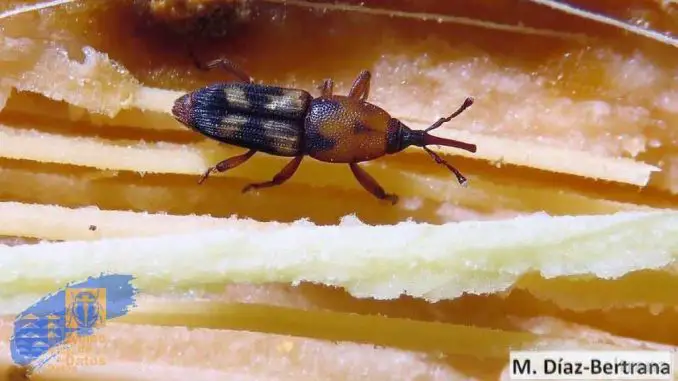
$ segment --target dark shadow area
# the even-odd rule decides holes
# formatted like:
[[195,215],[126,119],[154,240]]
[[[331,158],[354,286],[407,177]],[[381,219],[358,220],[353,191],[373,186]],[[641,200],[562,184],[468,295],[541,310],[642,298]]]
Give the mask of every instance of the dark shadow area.
[[[255,1],[242,5],[238,2],[223,2],[220,7],[209,8],[193,17],[170,19],[150,12],[144,1],[103,2],[93,8],[74,8],[73,12],[82,12],[81,25],[71,29],[81,28],[82,41],[118,60],[146,84],[152,86],[159,83],[175,87],[193,86],[192,77],[202,83],[224,78],[223,73],[197,74],[190,58],[189,49],[193,49],[202,60],[225,56],[241,64],[256,78],[266,81],[275,81],[290,75],[300,78],[318,80],[345,72],[353,73],[370,66],[384,54],[406,53],[411,56],[426,55],[434,63],[447,61],[457,53],[465,55],[475,54],[479,57],[490,55],[503,67],[517,66],[536,72],[550,60],[557,59],[567,52],[586,47],[577,41],[493,30],[444,22],[362,14],[358,12],[327,11]],[[596,46],[603,42],[626,54],[633,53],[637,44],[620,41],[617,29],[553,10],[543,11],[545,7],[524,1],[505,0],[488,3],[480,2],[448,3],[397,1],[387,7],[399,11],[436,13],[445,15],[568,32],[587,33],[597,35]],[[366,8],[387,8],[381,1],[343,1],[342,5],[363,3]]]

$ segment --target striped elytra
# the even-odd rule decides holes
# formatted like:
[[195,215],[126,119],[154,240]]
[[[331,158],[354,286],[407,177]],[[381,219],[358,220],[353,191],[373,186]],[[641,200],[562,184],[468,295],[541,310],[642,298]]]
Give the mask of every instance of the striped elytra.
[[218,83],[201,88],[179,98],[175,104],[174,112],[185,125],[206,136],[225,143],[253,149],[270,154],[281,156],[297,156],[301,150],[301,140],[303,136],[303,124],[306,111],[312,97],[307,91],[244,83]]

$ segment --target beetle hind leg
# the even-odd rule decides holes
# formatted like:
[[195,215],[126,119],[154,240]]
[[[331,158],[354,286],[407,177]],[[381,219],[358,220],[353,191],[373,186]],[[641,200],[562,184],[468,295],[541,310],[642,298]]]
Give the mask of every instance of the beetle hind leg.
[[233,62],[225,58],[219,58],[208,62],[204,64],[198,60],[196,56],[193,53],[192,56],[194,63],[199,70],[208,71],[218,67],[223,69],[235,76],[242,81],[248,83],[253,83],[255,79],[246,72]]
[[214,166],[209,168],[201,177],[198,182],[198,184],[202,184],[210,175],[213,172],[224,172],[228,170],[236,167],[242,164],[252,157],[256,152],[256,150],[251,150],[241,155],[235,156],[224,160],[220,162]]
[[355,177],[362,186],[366,190],[379,199],[384,200],[389,200],[393,206],[398,202],[399,198],[396,194],[389,194],[384,191],[383,187],[380,186],[374,178],[370,175],[356,163],[351,163],[350,167]]
[[276,174],[272,180],[260,183],[254,183],[248,185],[242,189],[242,193],[246,193],[254,189],[266,188],[281,185],[292,177],[297,170],[304,156],[297,156],[291,161],[277,174]]

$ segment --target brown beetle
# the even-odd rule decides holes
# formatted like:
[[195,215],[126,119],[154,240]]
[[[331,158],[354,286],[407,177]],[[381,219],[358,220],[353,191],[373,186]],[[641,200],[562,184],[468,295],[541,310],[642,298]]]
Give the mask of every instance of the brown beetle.
[[354,82],[348,96],[333,95],[333,80],[327,79],[320,88],[322,94],[316,98],[304,90],[255,84],[253,78],[226,59],[216,59],[201,68],[206,69],[221,67],[238,77],[242,82],[216,83],[183,95],[175,101],[172,112],[178,121],[207,137],[226,143],[250,149],[246,153],[223,160],[206,171],[198,183],[202,183],[213,171],[223,172],[241,165],[257,152],[293,158],[271,181],[247,185],[243,191],[280,185],[292,177],[305,155],[324,162],[348,164],[357,180],[365,189],[378,198],[395,204],[399,198],[394,194],[388,194],[358,163],[375,159],[385,155],[399,152],[410,146],[422,147],[436,162],[445,166],[455,174],[460,184],[465,185],[466,179],[460,172],[427,147],[427,145],[443,145],[476,152],[476,145],[433,136],[428,133],[460,114],[474,102],[468,97],[459,109],[446,118],[442,118],[424,130],[411,129],[379,107],[367,102],[370,87],[371,73],[363,70]]

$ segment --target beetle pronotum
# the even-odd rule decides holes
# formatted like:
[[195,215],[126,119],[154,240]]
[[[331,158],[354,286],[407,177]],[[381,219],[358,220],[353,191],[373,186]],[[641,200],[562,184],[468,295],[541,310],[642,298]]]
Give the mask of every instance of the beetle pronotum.
[[293,158],[271,181],[249,184],[242,191],[281,185],[293,176],[305,155],[323,162],[348,164],[354,176],[363,187],[377,198],[396,204],[398,195],[387,193],[358,163],[376,159],[387,154],[395,154],[410,146],[422,147],[437,163],[443,165],[455,174],[460,184],[465,185],[467,181],[463,174],[426,146],[439,145],[477,152],[474,144],[434,136],[429,133],[460,114],[473,103],[473,98],[468,97],[454,113],[437,121],[424,130],[413,130],[378,106],[367,102],[370,88],[371,73],[365,69],[357,76],[347,96],[333,95],[333,81],[327,78],[320,88],[321,95],[315,98],[308,92],[300,89],[284,88],[254,83],[253,78],[227,59],[216,59],[201,68],[208,69],[221,67],[236,76],[240,81],[211,84],[183,95],[175,101],[172,112],[178,121],[209,138],[248,149],[244,154],[225,159],[207,170],[199,180],[201,185],[213,171],[223,172],[241,165],[258,152]]

